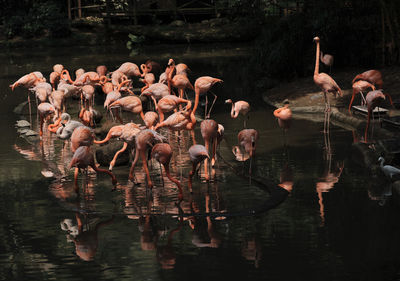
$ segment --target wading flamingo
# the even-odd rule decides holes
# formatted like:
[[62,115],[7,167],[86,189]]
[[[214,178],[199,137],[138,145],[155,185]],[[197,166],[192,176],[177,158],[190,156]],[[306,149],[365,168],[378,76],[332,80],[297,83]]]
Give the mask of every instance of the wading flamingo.
[[[195,101],[200,95],[205,94],[206,99],[205,110],[205,119],[210,118],[210,115],[213,107],[216,101],[217,97],[215,94],[210,91],[211,88],[214,84],[223,82],[223,80],[216,78],[215,78],[208,76],[204,76],[197,78],[195,82]],[[207,108],[208,102],[207,93],[210,92],[214,97],[214,99],[210,108],[209,112],[207,114]]]
[[[217,144],[218,132],[218,123],[212,119],[208,119],[201,122],[200,125],[201,134],[205,142],[205,147],[208,153],[209,149],[210,141],[212,144],[212,149],[211,166],[213,167],[215,164],[215,157]],[[209,180],[208,169],[208,159],[205,159],[204,164],[204,165],[205,178],[207,182]]]
[[231,112],[231,117],[235,119],[237,118],[240,113],[243,117],[244,123],[244,128],[246,128],[246,116],[247,114],[250,110],[250,106],[248,102],[244,101],[238,101],[234,103],[233,102],[231,99],[227,99],[225,102],[225,104],[230,104],[232,105]]
[[368,111],[367,120],[367,124],[365,129],[364,138],[365,142],[367,142],[367,135],[371,117],[371,114],[373,114],[373,110],[380,105],[383,100],[385,100],[385,94],[380,90],[375,90],[367,93],[366,98],[366,102]]
[[240,147],[244,149],[245,152],[249,154],[250,160],[249,174],[251,175],[251,167],[252,159],[255,154],[256,146],[258,139],[258,131],[254,129],[242,129],[238,134],[238,142]]
[[79,171],[79,169],[85,169],[89,166],[98,173],[100,172],[108,174],[111,178],[113,186],[114,185],[118,184],[117,183],[116,177],[110,171],[103,169],[97,167],[94,160],[94,155],[89,146],[79,146],[81,147],[77,148],[75,152],[69,165],[69,169],[70,169],[75,166],[74,178],[75,190],[78,194],[79,193],[79,189],[77,184],[77,180]]
[[329,132],[330,114],[330,106],[329,97],[327,97],[327,93],[332,93],[336,96],[337,94],[342,97],[342,92],[340,87],[337,84],[328,74],[324,73],[319,73],[320,46],[320,38],[315,36],[314,42],[316,42],[316,54],[315,67],[313,79],[315,84],[320,87],[324,94],[325,106],[324,132]]
[[172,150],[171,146],[167,143],[156,143],[152,149],[151,156],[152,158],[156,159],[159,163],[163,165],[164,167],[165,172],[168,179],[175,183],[179,191],[178,199],[181,201],[183,200],[183,193],[182,189],[181,184],[178,180],[174,178],[170,175],[169,166],[170,161],[172,156]]
[[203,145],[195,144],[190,147],[188,153],[189,151],[189,156],[192,163],[192,169],[189,173],[188,180],[188,186],[191,193],[193,192],[192,189],[192,179],[194,174],[195,174],[197,167],[203,160],[208,159],[209,159],[208,151],[206,149]]

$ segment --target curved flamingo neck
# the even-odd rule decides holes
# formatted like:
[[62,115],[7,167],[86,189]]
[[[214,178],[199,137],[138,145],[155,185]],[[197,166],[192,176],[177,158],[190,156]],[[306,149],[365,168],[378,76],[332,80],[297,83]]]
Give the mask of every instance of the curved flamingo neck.
[[318,41],[315,43],[317,44],[316,47],[316,57],[315,66],[314,75],[318,75],[319,73],[319,66],[320,50],[320,42]]
[[64,75],[66,75],[66,79],[69,83],[73,84],[75,81],[74,82],[71,78],[68,70],[64,69],[61,73],[61,77],[63,80],[64,78],[65,80]]

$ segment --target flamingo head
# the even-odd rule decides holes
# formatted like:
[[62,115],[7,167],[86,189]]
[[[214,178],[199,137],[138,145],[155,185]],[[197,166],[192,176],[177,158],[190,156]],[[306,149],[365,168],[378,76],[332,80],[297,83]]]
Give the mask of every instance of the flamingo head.
[[232,102],[232,100],[231,99],[227,99],[226,101],[225,99],[225,104],[231,104]]
[[320,42],[320,38],[317,36],[318,37],[315,37],[314,36],[313,41],[317,43]]
[[168,64],[166,65],[170,66],[168,67],[175,66],[175,63],[173,59],[171,59],[173,58],[169,59]]

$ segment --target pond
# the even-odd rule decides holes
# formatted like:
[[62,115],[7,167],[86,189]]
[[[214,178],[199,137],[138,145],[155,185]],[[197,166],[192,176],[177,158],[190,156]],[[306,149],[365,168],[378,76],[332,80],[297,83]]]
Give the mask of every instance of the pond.
[[[400,236],[398,194],[380,174],[373,174],[357,160],[351,131],[332,125],[329,137],[323,133],[323,123],[295,118],[287,132],[282,131],[272,113],[273,109],[262,103],[255,94],[248,54],[252,52],[251,47],[239,45],[195,45],[191,46],[150,46],[131,57],[125,48],[68,47],[49,49],[15,49],[1,54],[0,79],[1,116],[0,209],[0,275],[3,280],[275,280],[393,280],[399,277]],[[188,133],[168,135],[175,153],[171,162],[171,173],[182,182],[184,199],[179,209],[176,204],[178,192],[174,184],[160,176],[160,166],[155,160],[150,163],[154,187],[151,193],[147,189],[140,161],[135,172],[140,185],[134,185],[128,180],[129,166],[125,165],[113,168],[118,181],[115,191],[108,177],[91,173],[86,177],[80,175],[77,181],[82,193],[78,198],[73,191],[73,170],[66,169],[72,156],[67,146],[53,136],[45,134],[41,142],[30,142],[20,137],[14,125],[21,117],[30,120],[25,107],[23,117],[14,113],[14,108],[26,100],[27,89],[18,88],[12,93],[8,86],[23,75],[32,71],[42,71],[47,78],[54,64],[59,63],[72,70],[82,67],[93,71],[97,65],[104,64],[112,71],[125,61],[141,63],[150,58],[165,65],[172,56],[176,62],[185,62],[191,69],[190,78],[193,84],[197,77],[207,75],[224,79],[224,84],[216,85],[213,92],[219,96],[211,117],[226,128],[210,183],[205,181],[202,169],[193,180],[193,195],[188,190],[187,177],[191,167],[187,150],[192,143]],[[231,119],[229,105],[223,104],[226,98],[249,100],[252,108],[246,126],[258,130],[259,138],[249,177],[250,161],[237,162],[232,150],[237,143],[237,133],[244,128],[242,119]],[[293,188],[290,193],[278,186],[283,180]],[[197,125],[195,132],[197,143],[204,143]],[[140,118],[122,113],[125,119],[140,122]],[[62,176],[45,177],[47,170]],[[96,108],[102,109],[101,97]],[[197,117],[204,117],[204,113],[200,110]]]

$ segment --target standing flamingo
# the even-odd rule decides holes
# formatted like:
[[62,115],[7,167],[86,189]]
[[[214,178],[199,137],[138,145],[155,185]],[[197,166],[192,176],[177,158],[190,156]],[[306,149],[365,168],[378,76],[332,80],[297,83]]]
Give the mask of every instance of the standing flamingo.
[[149,86],[155,83],[155,78],[154,74],[150,72],[150,71],[145,64],[143,64],[141,65],[141,69],[143,73],[141,76],[143,78],[139,80],[144,83],[145,83],[145,86],[141,88],[141,92],[142,92],[146,89],[150,87]]
[[189,173],[188,180],[188,186],[191,193],[192,193],[192,178],[196,170],[198,165],[204,160],[209,158],[208,152],[206,148],[202,145],[196,144],[190,147],[188,153],[189,151],[189,156],[192,163],[192,169]]
[[230,104],[232,105],[231,112],[231,117],[236,119],[240,113],[243,117],[244,123],[244,128],[246,128],[246,119],[245,117],[250,110],[250,106],[248,102],[244,101],[236,101],[238,102],[233,103],[231,99],[227,99],[225,102],[226,104]]
[[[142,107],[142,103],[139,97],[135,96],[127,96],[119,99],[110,104],[109,107],[112,109],[116,108],[120,108],[123,110],[131,112],[135,114],[140,114],[141,117],[143,121],[145,120],[143,111]],[[117,113],[116,111],[117,118],[119,117],[118,111]]]
[[75,191],[79,194],[79,190],[77,185],[77,181],[79,170],[80,169],[85,169],[89,166],[98,173],[100,172],[108,174],[111,178],[113,186],[114,185],[116,185],[117,181],[115,177],[110,171],[103,169],[97,167],[94,160],[94,156],[92,151],[91,150],[90,146],[79,146],[81,147],[77,148],[75,152],[69,165],[69,169],[73,168],[71,167],[76,167],[75,170],[74,175]]
[[160,122],[164,121],[164,113],[170,112],[178,107],[179,104],[186,103],[186,110],[189,110],[191,107],[191,101],[178,97],[174,95],[168,95],[161,98],[157,104],[155,100],[152,96],[152,98],[155,104],[156,110],[158,111],[160,118]]
[[325,54],[325,56],[321,50],[320,61],[321,59],[321,61],[324,65],[329,67],[329,73],[331,73],[331,68],[333,64],[334,60],[334,57],[332,55],[328,54]]
[[116,70],[121,72],[124,74],[129,77],[136,76],[136,77],[140,77],[141,75],[139,68],[136,64],[130,62],[126,62],[124,63]]
[[382,75],[380,71],[376,70],[369,70],[357,75],[356,75],[352,81],[352,85],[353,84],[357,81],[362,80],[366,81],[376,86],[377,89],[382,89],[383,85]]
[[136,135],[135,142],[136,146],[135,153],[135,157],[130,169],[129,176],[129,180],[136,182],[135,178],[134,173],[135,166],[140,156],[142,161],[143,168],[146,174],[147,178],[148,187],[151,189],[153,186],[150,176],[148,168],[147,163],[146,153],[148,146],[157,141],[162,143],[165,139],[165,138],[153,130],[145,129],[140,132]]
[[286,100],[283,102],[284,106],[274,110],[273,114],[278,120],[279,127],[285,130],[289,128],[290,126],[291,121],[292,117],[292,112],[290,108],[289,107],[289,102],[290,101]]
[[95,137],[94,133],[89,127],[83,126],[78,126],[73,132],[70,139],[71,141],[71,150],[74,154],[78,147],[83,146],[90,146],[93,144]]
[[249,154],[250,160],[249,174],[251,175],[251,167],[252,159],[255,153],[256,148],[256,144],[258,140],[258,131],[254,129],[242,129],[238,134],[238,140],[239,146],[245,150],[245,152]]
[[[213,93],[210,90],[213,85],[217,83],[221,83],[224,81],[223,80],[216,78],[215,78],[208,76],[204,76],[197,78],[195,82],[195,101],[200,95],[205,94],[206,99],[205,110],[205,119],[210,118],[210,115],[213,107],[217,98],[217,96]],[[207,109],[208,101],[207,94],[209,91],[213,94],[214,98],[214,99],[210,108],[209,112],[207,114]]]
[[382,101],[385,100],[385,96],[381,90],[373,90],[375,91],[370,91],[366,96],[366,101],[368,112],[367,120],[367,124],[365,129],[364,138],[365,142],[367,142],[367,137],[368,129],[370,122],[371,114],[372,114],[375,107],[379,106]]
[[189,89],[194,90],[194,88],[187,76],[183,74],[176,74],[175,63],[173,59],[170,59],[168,63],[168,67],[166,71],[167,75],[168,86],[170,91],[170,94],[172,94],[172,87],[174,87],[178,89],[178,96],[183,99],[183,96],[185,89]]
[[183,200],[183,193],[182,189],[181,184],[178,180],[174,178],[170,175],[169,166],[170,161],[172,156],[172,150],[171,146],[167,143],[158,143],[152,148],[151,157],[155,159],[159,162],[162,166],[163,164],[166,175],[170,180],[176,184],[179,191],[178,199],[181,201]]
[[[355,82],[354,83],[352,86],[353,89],[352,96],[348,109],[348,110],[351,115],[351,107],[354,100],[355,96],[357,93],[361,93],[361,94],[364,99],[363,95],[363,91],[365,91],[370,88],[372,89],[370,90],[376,90],[375,86],[372,84],[364,80],[359,80]],[[362,101],[362,103],[366,100]]]
[[[216,165],[215,164],[215,158],[217,142],[218,132],[218,123],[212,119],[209,119],[202,121],[200,125],[201,133],[201,134],[205,142],[205,147],[208,153],[209,149],[209,145],[211,141],[213,146],[212,150],[211,165],[212,166]],[[208,169],[208,159],[206,159],[205,158],[204,165],[205,178],[207,182],[209,180]]]
[[337,84],[328,74],[324,73],[319,73],[320,46],[320,41],[319,37],[315,37],[314,40],[316,43],[316,54],[315,67],[313,79],[315,84],[320,87],[324,94],[325,107],[324,133],[329,131],[330,115],[330,106],[329,97],[327,97],[327,93],[333,93],[334,95],[339,94],[339,96],[342,96],[342,92],[340,88]]
[[54,106],[49,103],[45,102],[38,105],[38,109],[40,120],[40,129],[39,127],[40,132],[40,136],[44,135],[43,134],[43,125],[45,121],[49,119],[51,115],[55,113],[55,109]]

